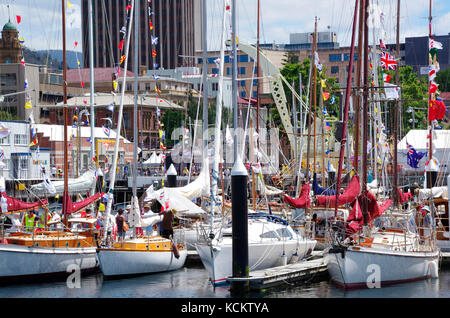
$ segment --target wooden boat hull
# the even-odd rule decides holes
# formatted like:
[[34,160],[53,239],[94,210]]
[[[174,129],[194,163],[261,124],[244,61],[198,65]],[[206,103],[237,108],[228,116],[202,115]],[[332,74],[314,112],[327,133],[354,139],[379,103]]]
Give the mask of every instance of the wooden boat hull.
[[35,276],[66,273],[68,275],[73,272],[74,268],[78,268],[82,271],[95,269],[98,265],[95,247],[84,247],[80,248],[62,247],[55,248],[47,247],[41,247],[25,246],[10,244],[0,244],[0,279],[11,278],[30,277]]
[[[263,269],[282,265],[282,260],[283,250],[287,258],[288,263],[297,251],[298,259],[302,259],[311,253],[317,241],[304,239],[299,241],[295,240],[285,241],[274,241],[262,243],[255,243],[249,244],[249,267],[251,271]],[[227,284],[226,278],[232,275],[232,248],[231,239],[228,239],[218,246],[213,248],[213,253],[214,257],[212,257],[210,246],[204,243],[197,244],[196,248],[204,266],[208,272],[212,282],[216,285]]]
[[180,258],[176,258],[172,250],[160,251],[136,250],[130,250],[101,248],[97,250],[100,266],[104,276],[138,275],[169,271],[180,269],[184,266],[187,255],[187,249],[179,249]]
[[[429,252],[411,252],[387,250],[374,248],[354,247],[350,247],[347,249],[328,249],[324,254],[325,259],[332,282],[345,289],[367,288],[380,287],[388,285],[438,277],[438,271],[439,251]],[[373,285],[378,281],[380,285]]]

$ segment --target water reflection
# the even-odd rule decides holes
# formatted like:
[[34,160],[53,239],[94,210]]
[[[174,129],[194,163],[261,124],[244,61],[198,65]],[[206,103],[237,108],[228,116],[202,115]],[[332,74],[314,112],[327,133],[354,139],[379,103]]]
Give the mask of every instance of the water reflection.
[[[143,298],[227,298],[231,296],[227,287],[213,288],[209,282],[206,270],[202,266],[197,267],[185,267],[177,271],[120,279],[105,279],[101,273],[82,275],[80,288],[69,288],[64,279],[57,281],[47,281],[9,285],[0,285],[0,298],[31,298],[35,297],[44,298]],[[384,287],[380,289],[366,289],[345,291],[331,284],[327,281],[295,285],[278,289],[271,289],[262,293],[253,293],[248,297],[269,298],[429,298],[450,298],[450,269],[441,269],[439,279],[433,279]]]

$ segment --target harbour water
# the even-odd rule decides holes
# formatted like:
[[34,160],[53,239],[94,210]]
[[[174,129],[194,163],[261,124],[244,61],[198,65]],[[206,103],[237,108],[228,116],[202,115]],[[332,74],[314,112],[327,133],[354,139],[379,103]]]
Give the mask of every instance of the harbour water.
[[[6,284],[0,285],[0,299],[25,298],[29,299],[40,298],[82,298],[86,299],[101,298],[159,298],[163,299],[172,298],[230,298],[230,292],[228,287],[213,288],[208,281],[208,274],[201,264],[193,264],[176,271],[128,278],[114,279],[104,279],[101,272],[90,274],[81,275],[80,283],[77,287],[67,282],[64,278],[58,281]],[[307,282],[294,285],[286,285],[281,288],[267,290],[263,292],[250,294],[249,298],[263,298],[267,299],[280,298],[450,298],[450,268],[441,268],[439,278],[372,289],[345,291],[331,284],[328,279]]]

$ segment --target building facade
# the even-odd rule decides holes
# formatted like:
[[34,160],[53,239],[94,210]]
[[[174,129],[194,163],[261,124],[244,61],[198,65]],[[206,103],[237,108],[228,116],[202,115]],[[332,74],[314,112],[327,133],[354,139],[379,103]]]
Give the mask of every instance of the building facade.
[[[421,75],[428,75],[428,70],[426,69],[422,72],[420,72],[422,67],[427,69],[429,65],[428,51],[429,53],[428,35],[423,37],[405,37],[405,64],[413,66],[413,70],[419,74],[425,73]],[[443,44],[443,49],[437,51],[437,60],[439,61],[440,69],[444,70],[450,67],[450,32],[448,35],[434,36],[434,40],[439,42]]]
[[0,42],[0,63],[10,64],[11,63],[20,63],[23,57],[22,46],[19,40],[19,33],[17,29],[13,23],[10,21],[4,25],[1,33],[2,35]]
[[[201,23],[201,0],[175,0],[171,1],[159,0],[153,0],[150,5],[148,0],[140,0],[139,65],[144,66],[148,69],[153,69],[154,62],[164,69],[170,69],[192,62],[192,58],[183,59],[183,56],[193,56],[197,50],[202,50]],[[94,67],[107,67],[116,66],[120,60],[119,44],[122,39],[123,35],[120,31],[125,24],[126,14],[126,2],[119,0],[102,1],[96,0],[93,4],[94,26]],[[88,26],[88,0],[81,0],[82,16],[83,65],[89,68],[89,46],[88,41],[89,37]],[[156,57],[152,53],[152,36],[158,37],[158,45],[154,46]],[[129,54],[128,67],[131,71],[134,64],[134,54]],[[149,21],[149,5],[154,13],[151,15],[153,30],[150,30]],[[131,41],[130,52],[134,46],[134,27]]]

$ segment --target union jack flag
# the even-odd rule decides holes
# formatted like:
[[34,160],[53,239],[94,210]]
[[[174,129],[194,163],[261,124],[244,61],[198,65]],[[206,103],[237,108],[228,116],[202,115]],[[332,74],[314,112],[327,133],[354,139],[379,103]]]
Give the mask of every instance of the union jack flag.
[[397,65],[397,63],[393,57],[393,56],[388,53],[389,52],[383,52],[382,50],[381,55],[381,67],[384,69],[395,70]]

